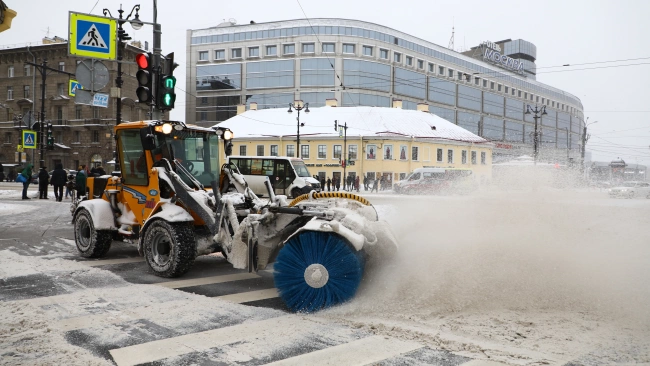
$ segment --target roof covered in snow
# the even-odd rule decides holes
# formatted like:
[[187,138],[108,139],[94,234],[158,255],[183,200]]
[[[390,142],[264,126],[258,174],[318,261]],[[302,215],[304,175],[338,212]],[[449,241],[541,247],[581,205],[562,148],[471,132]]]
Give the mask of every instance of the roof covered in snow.
[[[338,121],[339,125],[347,123],[348,128],[347,133],[348,137],[385,137],[394,136],[451,140],[465,142],[484,143],[488,141],[436,115],[426,112],[396,108],[374,107],[326,107],[310,108],[310,113],[306,114],[303,109],[300,114],[300,123],[305,123],[300,129],[300,136],[306,138],[315,136],[328,137],[338,137],[339,133],[334,130],[334,120]],[[296,136],[297,130],[297,111],[288,114],[286,107],[277,109],[249,110],[218,124],[219,127],[229,127],[234,133],[236,138]]]

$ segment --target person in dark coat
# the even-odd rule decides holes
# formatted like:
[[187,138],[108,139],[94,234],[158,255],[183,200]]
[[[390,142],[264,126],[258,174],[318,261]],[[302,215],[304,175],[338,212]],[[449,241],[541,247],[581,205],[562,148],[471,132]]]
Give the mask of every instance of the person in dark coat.
[[5,180],[5,176],[4,171],[2,164],[0,164],[0,182],[3,182]]
[[85,166],[81,165],[83,166],[80,166],[75,178],[75,185],[77,192],[77,197],[81,197],[86,195],[86,184],[87,174],[85,170]]
[[20,173],[26,180],[23,184],[22,200],[23,199],[30,199],[27,195],[27,191],[32,178],[33,173],[32,172],[33,165],[32,164],[28,164],[22,172]]
[[106,172],[102,166],[98,166],[97,168],[96,166],[96,174],[98,174],[100,176],[106,175]]
[[379,179],[374,179],[373,186],[371,190],[371,194],[374,190],[375,191],[378,193],[378,191]]
[[48,199],[49,174],[47,171],[46,167],[41,167],[41,168],[38,174],[39,186],[39,199]]
[[335,178],[336,184],[335,182],[336,191],[339,191],[340,187],[340,182],[341,178]]
[[63,165],[59,163],[56,167],[52,174],[50,182],[54,189],[55,196],[57,202],[62,202],[63,196],[63,187],[66,183],[67,179],[67,172],[63,169]]
[[321,190],[324,191],[325,191],[325,181],[326,183],[325,177],[322,177],[320,180],[321,186]]
[[328,192],[332,190],[331,189],[332,180],[328,177],[326,182],[327,186],[327,190]]
[[363,183],[364,187],[364,191],[367,191],[368,189],[368,177],[364,175]]
[[67,180],[65,185],[66,189],[65,198],[69,198],[67,197],[74,198],[73,189],[74,191],[75,183],[75,177],[72,173],[67,175]]
[[356,192],[359,192],[360,182],[360,177],[358,176],[356,176],[355,182],[354,187],[355,185]]
[[348,175],[346,179],[346,185],[347,191],[351,191],[352,189],[352,185],[353,179],[351,175]]

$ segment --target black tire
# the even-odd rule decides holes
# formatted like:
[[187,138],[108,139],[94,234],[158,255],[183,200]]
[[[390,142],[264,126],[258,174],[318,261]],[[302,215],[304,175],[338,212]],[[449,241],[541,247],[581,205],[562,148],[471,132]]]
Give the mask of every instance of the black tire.
[[156,220],[149,225],[146,231],[144,238],[144,256],[150,268],[156,276],[169,278],[181,276],[191,268],[194,262],[196,255],[196,243],[192,226],[188,223],[170,223],[163,220]]
[[301,190],[299,188],[295,188],[291,191],[292,197],[294,199],[302,195],[303,194]]
[[96,230],[90,213],[85,209],[81,209],[77,214],[74,221],[74,229],[75,243],[81,256],[88,258],[97,258],[104,257],[108,252],[110,248],[112,240],[112,232],[109,230]]

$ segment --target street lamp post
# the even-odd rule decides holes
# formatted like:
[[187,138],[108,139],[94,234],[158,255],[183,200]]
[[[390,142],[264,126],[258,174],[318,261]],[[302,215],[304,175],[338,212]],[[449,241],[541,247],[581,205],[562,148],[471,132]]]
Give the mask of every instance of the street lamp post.
[[306,103],[303,105],[302,101],[297,102],[299,103],[289,103],[289,108],[287,112],[292,113],[293,112],[292,108],[296,110],[298,112],[297,117],[297,157],[300,158],[300,127],[305,125],[300,123],[300,111],[304,109],[306,114],[310,112],[308,107],[310,103]]
[[566,130],[566,137],[567,141],[566,145],[567,155],[567,166],[568,168],[570,157],[570,141],[569,128],[567,127],[563,128]]
[[597,123],[599,121],[594,121],[590,123],[588,123],[589,117],[587,117],[583,129],[582,141],[581,158],[581,164],[584,174],[585,168],[585,158],[586,144],[590,137],[587,133],[587,126],[590,125]]
[[[117,69],[116,86],[119,90],[116,103],[116,125],[121,124],[121,89],[123,84],[122,73],[122,65],[124,45],[124,41],[131,40],[131,37],[127,34],[123,28],[123,24],[129,21],[135,10],[134,19],[130,21],[131,25],[134,30],[139,30],[144,24],[139,18],[140,5],[136,4],[127,17],[123,18],[122,14],[124,13],[120,4],[120,9],[118,9],[119,17],[117,20],[118,25],[117,32],[118,45],[117,46]],[[112,19],[113,17],[108,9],[103,9],[103,13],[105,16],[109,15]]]
[[525,114],[531,114],[531,112],[535,115],[533,116],[534,122],[534,137],[533,146],[534,150],[533,155],[534,161],[534,165],[536,165],[538,156],[538,135],[539,137],[538,128],[538,119],[542,117],[539,115],[547,115],[545,105],[542,106],[540,110],[536,105],[534,109],[528,104]]

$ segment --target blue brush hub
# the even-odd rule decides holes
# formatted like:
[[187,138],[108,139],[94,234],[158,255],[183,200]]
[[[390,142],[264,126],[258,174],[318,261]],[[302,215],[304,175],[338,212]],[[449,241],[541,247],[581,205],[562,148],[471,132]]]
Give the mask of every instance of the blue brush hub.
[[331,232],[304,231],[290,239],[280,251],[274,265],[274,281],[281,297],[290,310],[298,312],[310,312],[315,311],[348,301],[354,296],[362,279],[365,262],[363,251],[356,251],[343,237]]

